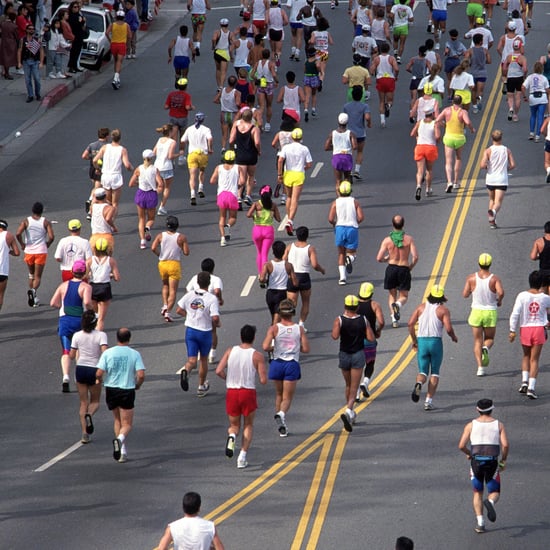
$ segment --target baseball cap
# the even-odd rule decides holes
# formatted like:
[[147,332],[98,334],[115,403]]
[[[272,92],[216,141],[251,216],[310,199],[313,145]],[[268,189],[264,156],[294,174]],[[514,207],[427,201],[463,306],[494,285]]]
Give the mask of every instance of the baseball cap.
[[351,194],[352,188],[352,186],[350,182],[346,180],[343,180],[339,185],[339,193],[346,196]]
[[106,195],[106,190],[103,188],[101,187],[96,189],[95,188],[94,195],[97,198],[104,198]]
[[515,22],[513,21],[509,21],[507,25],[507,28],[510,30],[516,30],[517,26]]
[[444,288],[442,285],[436,284],[431,287],[430,293],[432,297],[437,298],[443,298],[444,296]]
[[340,113],[338,116],[338,123],[342,125],[344,125],[348,123],[348,115],[345,113]]
[[154,154],[152,150],[150,149],[144,149],[142,153],[142,158],[145,159],[150,159],[154,157]]
[[75,273],[85,273],[86,271],[86,264],[84,260],[79,259],[74,262],[72,268],[72,272]]
[[433,85],[429,82],[424,85],[423,90],[424,94],[431,95],[433,92]]
[[68,223],[68,229],[72,231],[75,231],[81,228],[82,225],[79,219],[71,219]]
[[515,39],[513,42],[513,49],[518,50],[520,49],[522,45],[522,41],[519,39]]
[[489,412],[493,410],[494,406],[493,401],[490,399],[485,398],[478,400],[476,408],[477,408],[478,412]]
[[362,31],[369,31],[371,30],[371,26],[367,24],[363,25],[362,26]]
[[344,300],[344,302],[345,306],[350,307],[357,307],[359,304],[359,300],[357,296],[353,295],[347,295]]
[[228,26],[229,24],[229,20],[226,18],[222,18],[220,21],[220,26]]
[[303,136],[303,133],[301,128],[295,128],[291,133],[291,137],[295,140],[301,140]]
[[223,156],[223,160],[227,162],[234,162],[236,157],[236,154],[234,150],[226,150]]
[[180,86],[186,86],[188,83],[188,79],[186,78],[181,78],[177,80],[177,85]]
[[98,238],[95,243],[95,247],[97,251],[106,251],[108,248],[108,242],[106,238]]
[[195,122],[203,122],[205,119],[205,114],[202,112],[197,112],[195,116]]
[[433,116],[434,114],[434,110],[432,109],[430,109],[426,111],[424,113],[425,116]]
[[359,297],[362,299],[367,299],[371,297],[373,295],[374,291],[374,285],[370,282],[365,282],[361,284],[359,291]]
[[477,17],[475,21],[477,24],[481,24],[481,26],[485,22],[483,17]]
[[119,17],[125,17],[126,14],[125,14],[124,10],[119,10],[116,12],[116,16]]
[[489,267],[492,263],[492,257],[490,254],[486,253],[481,253],[478,259],[478,262],[481,267]]

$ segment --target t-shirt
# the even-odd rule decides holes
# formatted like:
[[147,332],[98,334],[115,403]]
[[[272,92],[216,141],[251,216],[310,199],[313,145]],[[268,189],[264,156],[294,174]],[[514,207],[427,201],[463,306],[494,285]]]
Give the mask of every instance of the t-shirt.
[[279,154],[279,156],[285,159],[285,170],[304,172],[306,163],[312,163],[312,158],[309,149],[304,145],[298,142],[293,142],[286,145],[284,145]]
[[189,152],[191,153],[199,151],[206,153],[208,152],[208,141],[212,139],[211,129],[201,124],[198,129],[194,125],[187,128],[181,139],[181,144],[188,142],[189,144]]
[[103,378],[105,387],[124,389],[135,389],[135,377],[137,372],[145,369],[140,353],[126,345],[118,345],[108,349],[102,354],[96,367],[106,373]]
[[101,354],[101,346],[107,346],[108,342],[107,335],[103,331],[93,330],[90,332],[78,331],[72,336],[71,349],[78,350],[78,354],[77,365],[81,366],[96,367]]
[[213,522],[204,519],[198,516],[193,517],[184,517],[169,524],[170,529],[174,544],[174,550],[210,550],[213,539],[215,535],[215,527]]
[[88,240],[76,235],[71,235],[61,239],[58,244],[54,256],[56,260],[61,260],[60,269],[66,271],[71,270],[73,265],[76,260],[86,260],[92,256],[92,251]]
[[165,103],[165,107],[169,107],[169,116],[176,118],[187,118],[190,108],[192,104],[191,97],[188,93],[180,90],[172,91],[167,97]]
[[370,109],[369,105],[360,101],[353,101],[345,104],[343,112],[348,115],[348,129],[352,131],[356,138],[362,138],[366,137],[365,114],[370,114]]
[[[210,284],[208,288],[208,292],[214,294],[215,289],[223,290],[223,284],[221,278],[213,274],[210,274]],[[194,275],[188,283],[186,287],[186,291],[189,292],[192,290],[200,290],[197,280],[197,275]]]
[[348,79],[348,86],[351,88],[357,85],[365,87],[365,80],[370,77],[369,71],[365,68],[359,65],[355,65],[345,69],[343,76]]
[[177,302],[178,307],[186,311],[185,326],[202,331],[212,331],[212,317],[219,316],[219,304],[216,296],[206,291],[201,290],[199,291],[192,290]]
[[394,28],[408,25],[408,20],[413,18],[413,13],[410,7],[402,4],[392,6],[391,12],[394,16]]

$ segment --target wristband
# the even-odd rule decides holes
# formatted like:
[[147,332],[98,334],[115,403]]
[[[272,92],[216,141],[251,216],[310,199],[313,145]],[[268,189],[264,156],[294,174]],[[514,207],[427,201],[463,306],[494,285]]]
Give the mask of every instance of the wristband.
[[502,460],[501,462],[500,460],[498,464],[500,468],[504,468],[506,464],[506,461]]

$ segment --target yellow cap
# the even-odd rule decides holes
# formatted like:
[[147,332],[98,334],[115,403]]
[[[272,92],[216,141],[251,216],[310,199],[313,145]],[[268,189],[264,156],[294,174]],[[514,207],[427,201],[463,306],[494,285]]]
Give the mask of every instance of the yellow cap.
[[489,267],[492,263],[492,258],[490,254],[486,253],[481,253],[478,259],[478,263],[480,267]]
[[340,183],[339,188],[339,193],[346,196],[351,194],[352,190],[352,187],[350,182],[346,180],[345,180]]
[[359,304],[359,300],[357,296],[353,295],[347,295],[344,300],[345,306],[350,307],[357,307]]
[[108,248],[108,243],[107,239],[103,238],[98,238],[95,244],[95,247],[97,251],[106,251]]
[[434,298],[440,298],[444,297],[444,287],[441,285],[437,284],[432,286],[430,293]]
[[188,79],[186,78],[181,78],[177,80],[177,85],[180,86],[186,86],[188,83]]
[[426,83],[423,88],[424,94],[431,95],[433,92],[433,85],[430,83]]
[[479,24],[483,25],[485,22],[483,17],[477,17],[475,21],[478,25]]
[[223,159],[227,162],[234,162],[236,157],[236,154],[234,150],[228,150],[224,152]]
[[373,295],[375,286],[370,282],[365,282],[361,284],[359,291],[359,298],[363,299],[367,299],[371,297]]
[[301,140],[303,136],[303,134],[302,129],[299,128],[295,128],[291,133],[291,137],[295,140]]
[[68,223],[68,228],[69,230],[74,231],[80,229],[81,229],[81,224],[80,220],[76,219],[71,219]]

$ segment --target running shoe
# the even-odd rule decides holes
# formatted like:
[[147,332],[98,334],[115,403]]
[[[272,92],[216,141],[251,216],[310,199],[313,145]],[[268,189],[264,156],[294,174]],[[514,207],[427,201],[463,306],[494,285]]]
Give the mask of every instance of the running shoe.
[[392,327],[395,328],[399,328],[399,322],[397,321],[392,321]]
[[496,223],[494,221],[493,223],[489,223],[489,227],[492,229],[497,229],[498,227]]
[[35,294],[34,301],[33,307],[35,308],[38,308],[40,305],[40,301],[36,295]]
[[428,33],[432,33],[432,23],[430,20],[427,25],[427,29],[426,32]]
[[166,311],[164,315],[165,322],[170,323],[172,323],[174,320],[170,312],[168,311]]
[[356,171],[352,172],[352,177],[361,181],[362,177],[359,171]]
[[460,189],[460,184],[458,183],[454,183],[453,185],[453,189],[455,190]]
[[489,351],[487,347],[483,345],[482,350],[482,359],[481,359],[483,368],[484,367],[487,367],[489,364],[490,360],[489,355]]
[[225,454],[228,458],[232,458],[234,456],[235,442],[235,436],[230,434],[227,438],[225,450]]
[[528,389],[527,392],[527,397],[528,397],[533,400],[538,399],[538,396],[534,389]]
[[513,109],[509,109],[508,113],[507,118],[508,121],[512,121],[513,115],[514,117],[514,113]]
[[215,349],[211,349],[208,355],[208,362],[209,364],[213,364],[216,362],[217,354]]
[[160,312],[161,316],[163,316],[163,318],[168,309],[167,305],[165,305],[167,304],[163,305]]
[[534,140],[534,136],[535,136],[534,132],[530,132],[529,135],[528,140],[532,141]]
[[433,194],[433,190],[430,186],[430,188],[426,189],[426,196],[432,196]]
[[429,411],[434,409],[432,402],[425,402],[424,405],[424,409],[425,411]]
[[288,220],[285,227],[286,232],[288,236],[293,236],[294,233],[293,224],[292,220]]
[[84,444],[88,444],[90,441],[90,437],[87,433],[83,433],[81,436],[81,443]]
[[252,206],[253,202],[251,197],[250,195],[246,195],[243,201],[247,206]]
[[437,51],[440,50],[440,44],[441,43],[437,42],[436,41],[434,49]]
[[150,229],[147,225],[144,230],[145,232],[145,239],[146,241],[150,241],[151,239],[151,234]]
[[505,82],[503,82],[502,90],[502,94],[505,95],[507,94],[507,83]]
[[147,248],[145,239],[142,239],[140,242],[140,249],[143,250]]
[[226,239],[226,241],[229,241],[231,238],[231,227],[229,224],[225,224],[224,227],[224,235]]
[[160,206],[158,209],[157,214],[161,216],[164,216],[168,214],[168,212],[166,210],[163,206]]
[[193,196],[192,198],[191,196],[190,203],[192,206],[196,206],[197,202],[196,199],[197,198]]
[[122,444],[120,440],[121,439],[116,438],[112,440],[113,448],[113,457],[115,461],[119,461],[121,457],[121,450]]
[[396,320],[394,321],[399,321],[400,319],[400,307],[398,303],[397,302],[393,302],[391,308],[392,306],[393,318]]
[[198,386],[197,392],[197,396],[202,398],[203,397],[209,392],[210,386],[208,381],[205,381],[205,383],[201,385]]
[[396,57],[395,55],[395,58],[398,64],[401,64],[401,56],[397,55]]
[[479,112],[479,108],[478,108],[477,104],[472,106],[472,110],[473,114],[477,114]]
[[489,209],[488,212],[488,217],[489,223],[493,223],[495,222],[496,214],[495,210],[493,209]]
[[475,532],[481,534],[486,532],[486,530],[485,525],[476,524],[476,525],[474,528]]
[[526,383],[522,383],[522,384],[519,389],[518,392],[522,394],[527,394],[528,386]]
[[65,379],[62,383],[62,393],[70,393],[69,383],[68,379],[66,382]]
[[485,499],[483,503],[487,511],[487,517],[491,522],[495,522],[496,520],[496,511],[493,504],[490,500],[486,499]]
[[353,261],[351,256],[350,255],[346,255],[345,258],[345,269],[347,274],[351,274],[353,270]]
[[370,393],[369,393],[367,384],[364,382],[360,384],[359,388],[362,394],[365,398],[369,398],[370,397]]
[[315,108],[313,108],[312,111],[312,117],[317,117],[317,112]]
[[482,377],[486,375],[485,368],[483,367],[478,367],[477,371],[477,375],[478,377]]
[[422,200],[421,199],[421,187],[417,187],[415,193],[415,199],[418,201]]
[[347,411],[340,415],[340,417],[344,425],[344,429],[348,432],[352,432],[353,428],[352,424],[352,420]]
[[452,182],[448,182],[446,188],[446,193],[450,193],[452,192],[453,184]]
[[304,117],[306,124],[309,120],[309,114],[307,109],[305,109],[304,112]]
[[186,392],[188,391],[189,387],[189,378],[187,370],[183,368],[180,373],[180,385],[182,390]]
[[198,194],[199,198],[205,198],[205,195],[203,189],[199,188]]
[[91,200],[86,200],[85,203],[85,212],[88,214],[90,210],[91,202]]
[[419,401],[422,386],[421,384],[417,382],[414,386],[411,396],[412,401],[416,403]]
[[94,426],[92,418],[93,417],[89,414],[85,414],[85,426],[86,434],[92,434],[94,431]]
[[271,124],[267,122],[266,122],[264,126],[264,132],[270,132],[271,130]]
[[27,299],[29,308],[34,306],[35,295],[35,293],[34,289],[29,289],[27,292]]
[[177,162],[178,166],[183,166],[185,164],[186,158],[184,155],[180,155],[178,156],[178,160]]
[[513,123],[514,122],[518,122],[519,120],[519,116],[516,114],[514,114],[512,118]]
[[274,419],[275,419],[280,437],[287,437],[288,433],[288,432],[284,417],[282,414],[278,413],[274,415]]
[[385,103],[384,106],[384,114],[386,118],[389,118],[390,116],[390,105],[387,103]]
[[248,465],[246,458],[243,458],[239,457],[237,461],[237,468],[239,469],[243,469],[247,467]]
[[539,143],[541,139],[540,136],[541,135],[536,135],[534,141],[536,142],[534,143]]
[[341,286],[345,286],[347,284],[347,280],[345,279],[340,279],[338,282],[339,285]]
[[220,240],[220,246],[223,247],[227,246],[226,237],[224,237],[222,236]]
[[118,460],[119,463],[126,463],[128,460],[128,458],[127,454],[123,453],[121,453],[121,455],[119,459]]

